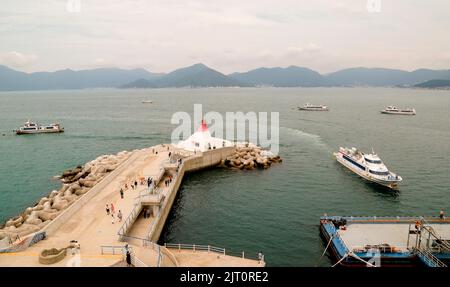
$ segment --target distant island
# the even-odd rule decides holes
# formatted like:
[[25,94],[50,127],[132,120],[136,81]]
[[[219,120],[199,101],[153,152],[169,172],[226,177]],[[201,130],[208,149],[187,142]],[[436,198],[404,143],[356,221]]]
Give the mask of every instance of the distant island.
[[421,83],[415,85],[414,87],[422,88],[437,89],[450,89],[450,80],[437,79],[435,80],[431,80]]
[[284,68],[279,67],[269,68],[259,68],[246,72],[237,72],[226,75],[203,64],[199,63],[191,66],[178,69],[168,73],[155,73],[142,69],[134,69],[128,70],[116,68],[106,68],[76,71],[68,69],[52,72],[42,72],[28,73],[17,71],[5,66],[0,66],[0,91],[37,90],[103,88],[121,88],[125,89],[140,88],[222,87],[335,87],[395,87],[444,88],[449,86],[450,76],[450,70],[441,70],[419,69],[411,72],[402,70],[381,68],[368,68],[362,67],[345,69],[327,74],[321,74],[305,67],[291,66]]

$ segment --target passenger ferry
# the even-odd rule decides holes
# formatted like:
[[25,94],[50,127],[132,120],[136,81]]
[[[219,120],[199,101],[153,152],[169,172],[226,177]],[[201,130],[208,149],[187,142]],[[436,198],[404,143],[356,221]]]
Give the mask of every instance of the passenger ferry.
[[41,126],[39,124],[29,121],[28,121],[23,125],[25,126],[21,127],[17,130],[16,129],[16,134],[20,135],[25,134],[29,134],[48,133],[59,133],[64,132],[64,128],[59,125],[61,124],[53,124],[49,125]]
[[415,109],[412,108],[400,109],[395,106],[388,106],[388,107],[381,111],[381,113],[385,114],[389,114],[406,115],[415,115],[416,113]]
[[314,105],[307,103],[302,107],[298,107],[299,110],[308,111],[329,111],[328,107],[323,105]]
[[388,170],[387,168],[378,156],[372,150],[372,154],[366,154],[360,151],[353,147],[352,149],[340,147],[339,152],[334,153],[336,160],[343,165],[361,177],[369,181],[394,189],[398,187],[398,184],[403,180],[400,176]]

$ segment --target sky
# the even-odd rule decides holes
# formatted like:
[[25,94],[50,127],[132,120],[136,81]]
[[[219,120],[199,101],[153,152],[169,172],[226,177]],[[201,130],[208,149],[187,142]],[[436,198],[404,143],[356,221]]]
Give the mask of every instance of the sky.
[[322,73],[327,73],[350,67],[381,67],[411,70],[419,68],[450,69],[450,1],[446,0],[257,0],[199,0],[195,1],[153,0],[2,0],[0,4],[0,64],[25,72],[52,71],[69,68],[74,70],[106,67],[133,68],[144,68],[153,72],[166,72],[197,63],[203,63],[224,73],[242,72],[261,67],[286,67],[292,65],[307,67]]

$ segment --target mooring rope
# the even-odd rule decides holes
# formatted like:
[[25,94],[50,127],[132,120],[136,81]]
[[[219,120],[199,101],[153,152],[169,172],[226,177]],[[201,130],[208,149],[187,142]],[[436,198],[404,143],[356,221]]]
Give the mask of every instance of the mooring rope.
[[325,249],[322,254],[317,263],[316,264],[316,268],[324,256],[327,250],[330,245],[335,234],[332,234],[329,241],[328,242]]
[[352,257],[365,263],[371,267],[377,267],[377,266],[370,263],[364,260],[352,252],[349,252],[348,255],[352,256]]
[[349,254],[347,252],[340,260],[333,265],[331,266],[334,267],[340,263],[347,257],[348,257]]

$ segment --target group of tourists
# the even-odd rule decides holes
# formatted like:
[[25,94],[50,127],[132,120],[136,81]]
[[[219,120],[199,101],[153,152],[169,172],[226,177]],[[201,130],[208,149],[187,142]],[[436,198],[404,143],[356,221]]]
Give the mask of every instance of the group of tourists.
[[[111,216],[111,220],[112,224],[114,224],[116,220],[115,215],[115,207],[113,203],[109,203],[111,204],[106,204],[106,212],[107,216]],[[118,222],[121,222],[123,217],[121,210],[118,210],[117,215],[116,214]]]
[[168,178],[163,182],[165,182],[165,186],[167,187],[171,184],[172,180],[172,176],[168,176],[170,177]]

